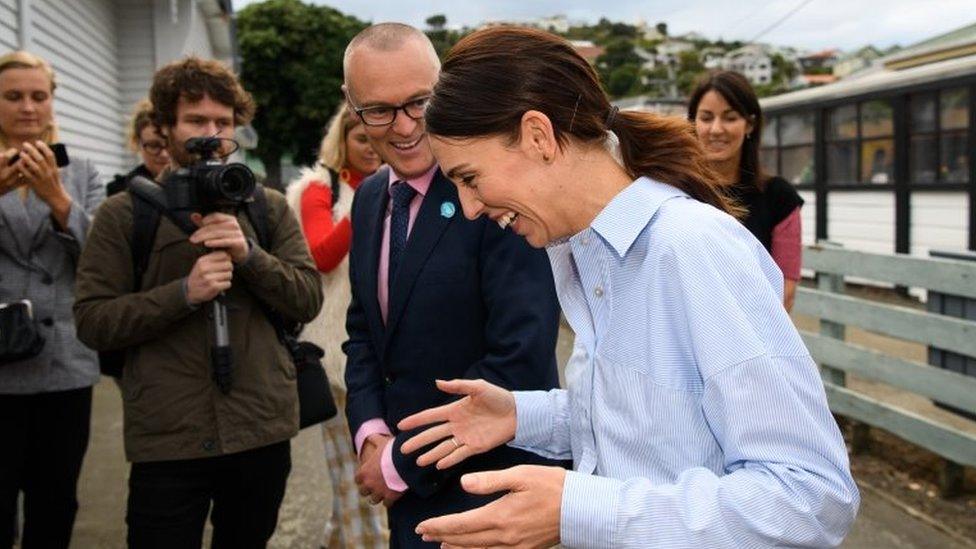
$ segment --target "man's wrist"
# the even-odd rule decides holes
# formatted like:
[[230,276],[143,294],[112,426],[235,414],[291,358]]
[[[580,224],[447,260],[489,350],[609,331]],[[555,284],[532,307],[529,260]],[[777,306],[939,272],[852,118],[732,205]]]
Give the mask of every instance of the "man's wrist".
[[251,238],[246,238],[246,251],[241,258],[232,258],[234,263],[238,266],[242,266],[248,263],[253,256],[256,244]]

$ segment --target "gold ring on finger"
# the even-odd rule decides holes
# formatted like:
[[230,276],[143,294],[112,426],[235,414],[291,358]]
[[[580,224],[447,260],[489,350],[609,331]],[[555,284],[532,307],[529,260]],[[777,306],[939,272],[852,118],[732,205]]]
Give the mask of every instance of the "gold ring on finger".
[[460,448],[461,444],[460,445],[456,438],[457,437],[452,437],[451,440],[454,445],[455,449],[456,449]]

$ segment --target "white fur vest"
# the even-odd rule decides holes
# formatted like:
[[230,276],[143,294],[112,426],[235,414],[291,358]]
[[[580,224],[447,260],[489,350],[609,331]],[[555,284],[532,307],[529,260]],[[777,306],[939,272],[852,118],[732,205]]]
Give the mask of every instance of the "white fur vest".
[[[302,339],[315,343],[325,351],[324,362],[331,384],[337,387],[344,387],[344,375],[345,357],[340,347],[347,338],[345,327],[346,313],[351,297],[348,267],[348,253],[335,269],[327,273],[320,273],[323,287],[324,300],[322,309],[317,317],[306,325],[302,334]],[[286,190],[286,196],[288,203],[295,213],[300,223],[302,222],[301,197],[309,185],[321,185],[331,187],[331,176],[326,168],[304,169],[298,180],[291,183]],[[339,197],[333,197],[333,219],[337,222],[350,214],[354,190],[345,182],[339,181]]]

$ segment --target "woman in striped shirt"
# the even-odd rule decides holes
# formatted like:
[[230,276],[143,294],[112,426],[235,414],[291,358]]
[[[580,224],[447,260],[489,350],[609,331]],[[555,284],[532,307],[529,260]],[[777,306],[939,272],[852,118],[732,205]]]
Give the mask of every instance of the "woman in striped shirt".
[[475,32],[458,43],[446,60],[425,117],[433,151],[445,173],[455,182],[466,217],[486,215],[548,251],[562,309],[577,338],[566,372],[567,390],[509,392],[482,380],[441,381],[438,387],[463,398],[402,420],[400,430],[435,424],[402,445],[403,453],[419,452],[418,464],[444,468],[504,443],[551,458],[573,460],[573,471],[535,465],[464,475],[461,485],[472,494],[508,493],[482,508],[423,521],[416,530],[426,539],[454,547],[516,546],[617,547],[820,547],[840,545],[854,518],[859,501],[841,434],[829,410],[819,372],[782,305],[782,274],[761,244],[731,214],[737,211],[718,188],[689,122],[615,109],[610,105],[591,66],[563,39],[531,29],[495,28]]

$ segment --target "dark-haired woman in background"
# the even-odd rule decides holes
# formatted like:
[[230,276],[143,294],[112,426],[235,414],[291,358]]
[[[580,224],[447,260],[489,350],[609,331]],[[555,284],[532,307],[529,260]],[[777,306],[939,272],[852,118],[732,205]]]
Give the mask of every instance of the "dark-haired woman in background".
[[418,463],[446,467],[505,443],[555,459],[573,458],[574,470],[529,465],[462,476],[462,487],[475,494],[508,492],[483,508],[423,521],[416,530],[426,539],[455,547],[515,546],[618,547],[825,547],[841,543],[859,504],[843,440],[829,409],[819,372],[782,305],[782,274],[759,243],[730,213],[735,210],[715,185],[698,142],[686,121],[612,108],[592,67],[563,39],[532,29],[496,28],[474,32],[458,42],[445,61],[425,117],[433,151],[445,173],[455,182],[466,217],[486,215],[548,251],[561,306],[577,337],[566,372],[567,390],[510,392],[483,380],[440,381],[439,388],[464,398],[411,416],[398,424],[402,430],[434,425],[402,445],[404,454],[421,450]]
[[770,253],[784,274],[784,305],[789,312],[792,308],[796,286],[800,278],[801,256],[801,224],[800,209],[804,201],[790,183],[783,178],[762,173],[759,158],[763,120],[763,116],[756,94],[744,76],[733,71],[719,71],[710,74],[699,82],[689,100],[688,119],[693,122],[699,139],[704,147],[705,157],[729,195],[748,210],[742,221]]

